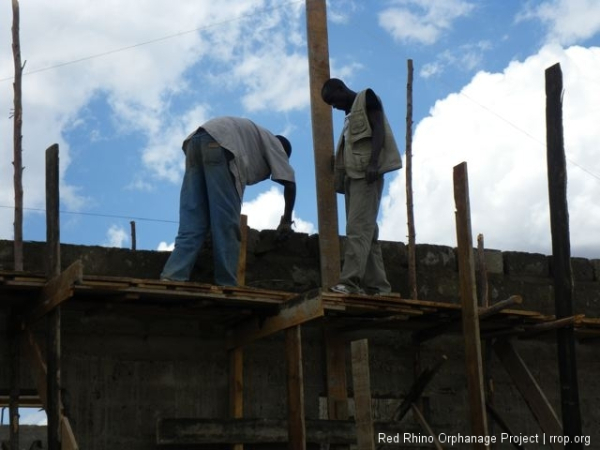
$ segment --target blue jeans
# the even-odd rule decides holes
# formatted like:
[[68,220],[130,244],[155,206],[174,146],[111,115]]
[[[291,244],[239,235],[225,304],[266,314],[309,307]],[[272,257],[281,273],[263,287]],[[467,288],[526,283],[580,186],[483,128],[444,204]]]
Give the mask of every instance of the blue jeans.
[[189,280],[191,272],[208,232],[212,232],[215,281],[215,285],[232,286],[237,285],[237,269],[241,240],[239,224],[241,209],[241,199],[236,189],[234,179],[229,169],[228,158],[229,152],[224,149],[205,131],[201,130],[193,136],[187,147],[186,158],[186,168],[181,188],[179,229],[174,248],[161,274],[161,278],[180,281]]

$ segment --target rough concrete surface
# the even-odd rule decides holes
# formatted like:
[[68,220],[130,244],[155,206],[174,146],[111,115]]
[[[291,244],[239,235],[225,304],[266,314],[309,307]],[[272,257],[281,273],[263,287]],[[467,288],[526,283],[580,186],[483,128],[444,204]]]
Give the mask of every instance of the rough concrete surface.
[[[158,418],[226,418],[228,414],[228,357],[225,345],[227,329],[193,317],[140,313],[135,309],[71,307],[68,302],[62,307],[62,374],[65,407],[81,449],[92,450],[124,449],[137,450],[156,448],[155,428]],[[318,237],[299,234],[282,243],[275,242],[273,232],[252,230],[249,237],[247,279],[248,286],[302,292],[319,286]],[[445,354],[449,359],[426,389],[423,398],[424,414],[435,433],[470,435],[463,343],[460,333],[439,337],[420,345],[421,367],[433,366]],[[349,333],[348,339],[369,338],[371,379],[375,419],[387,421],[409,390],[414,379],[414,348],[409,331],[374,330]],[[550,258],[543,255],[485,250],[491,303],[519,293],[525,301],[518,307],[552,314],[554,306]],[[284,342],[282,333],[252,343],[244,349],[244,416],[284,419],[287,409]],[[85,275],[104,275],[139,278],[157,278],[168,253],[109,248],[62,245],[62,267],[66,267],[78,258],[83,261]],[[420,244],[417,248],[419,295],[421,299],[458,303],[457,265],[455,248]],[[577,344],[581,408],[584,434],[591,438],[591,448],[600,448],[599,372],[600,354],[596,341]],[[322,321],[303,326],[303,366],[306,414],[310,419],[324,416],[323,399],[326,394]],[[499,361],[493,356],[488,364],[494,380],[494,404],[517,435],[541,434],[540,428]],[[550,334],[544,339],[515,341],[515,346],[560,416],[560,405],[555,341]],[[600,316],[600,265],[597,260],[574,259],[575,309],[591,318]],[[405,296],[408,292],[406,246],[401,243],[383,242],[385,264],[393,290]],[[27,243],[25,250],[26,272],[43,273],[45,243]],[[212,274],[210,248],[202,252],[193,277],[195,281],[210,282]],[[8,390],[7,339],[0,339],[0,390]],[[0,270],[12,270],[12,242],[0,241]],[[398,426],[398,433],[426,434],[410,414]],[[33,389],[30,367],[22,361],[23,389]],[[8,311],[0,301],[0,334],[6,337]],[[432,446],[387,444],[382,448],[428,448]],[[44,344],[44,322],[35,328],[40,344]],[[347,368],[349,391],[352,396],[351,367]],[[468,444],[443,448],[471,448]],[[499,449],[515,448],[510,445],[498,445]],[[491,431],[500,436],[497,424]],[[527,448],[550,448],[541,445]]]

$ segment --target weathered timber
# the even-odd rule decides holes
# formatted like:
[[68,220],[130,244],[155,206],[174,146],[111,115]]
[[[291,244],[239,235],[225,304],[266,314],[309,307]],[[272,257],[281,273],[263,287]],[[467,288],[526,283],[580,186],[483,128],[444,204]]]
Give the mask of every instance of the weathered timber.
[[[47,444],[49,450],[61,450],[61,402],[60,397],[61,381],[60,377],[61,371],[61,315],[60,306],[51,310],[47,317],[48,326],[47,331],[46,353],[47,383],[47,402],[46,406],[47,420]],[[46,150],[46,217],[47,237],[46,268],[48,279],[59,277],[61,270],[59,211],[59,146],[55,144]]]
[[[47,391],[48,387],[47,380],[47,368],[39,346],[36,341],[34,336],[29,329],[26,329],[22,340],[24,353],[30,364],[33,374],[34,381],[37,389],[39,399],[44,409],[47,409],[48,401],[48,396]],[[61,446],[61,450],[78,450],[78,446],[68,418],[62,414],[63,407],[61,401],[60,408],[61,413],[59,426],[61,431],[62,439]]]
[[9,376],[10,380],[9,401],[9,432],[10,450],[19,450],[20,432],[19,409],[20,404],[21,362],[21,345],[22,333],[19,326],[21,322],[20,317],[12,310],[9,322],[13,324],[8,331],[9,335]]
[[436,450],[444,450],[440,443],[438,438],[438,434],[435,433],[421,412],[421,411],[414,403],[411,404],[411,408],[417,420],[422,427],[433,440],[433,444]]
[[[432,327],[421,330],[413,334],[413,341],[421,343],[447,332],[455,332],[460,330],[462,325],[460,320],[462,316],[457,314],[449,320],[436,325]],[[522,303],[522,296],[515,295],[498,302],[491,306],[476,309],[480,321],[481,320],[488,318],[512,306]]]
[[407,102],[406,125],[406,149],[405,153],[406,167],[405,171],[406,175],[406,196],[407,216],[408,238],[408,272],[410,297],[414,299],[418,299],[418,289],[416,271],[416,236],[414,218],[413,186],[412,183],[412,136],[413,114],[413,63],[412,59],[407,59]]
[[[567,177],[563,130],[562,109],[563,82],[560,63],[545,70],[546,92],[546,116],[547,162],[552,243],[552,256],[556,315],[557,319],[571,316],[573,312],[573,281],[571,263],[569,220],[567,193]],[[574,443],[575,438],[582,435],[582,430],[577,369],[577,362],[573,326],[568,326],[558,330],[557,337],[558,362],[561,391],[562,418],[565,435],[570,437],[571,443],[567,444],[568,449],[583,449],[583,443]]]
[[357,444],[358,450],[374,450],[375,446],[372,407],[368,341],[367,339],[351,342],[352,373],[354,390],[355,415],[357,434]]
[[[497,340],[493,345],[494,350],[519,391],[538,422],[543,432],[548,435],[559,436],[563,435],[562,427],[557,416],[542,390],[523,360],[508,340]],[[563,449],[562,444],[554,443],[551,448],[558,449]]]
[[48,281],[42,290],[37,303],[32,309],[31,313],[28,316],[28,322],[32,322],[41,318],[65,301],[73,296],[74,291],[73,286],[82,282],[83,276],[83,265],[81,260],[77,260],[61,273]]
[[270,335],[283,330],[323,316],[324,312],[322,298],[316,290],[298,296],[280,305],[276,314],[265,317],[254,317],[237,327],[234,331],[228,343],[229,348],[232,348],[246,345],[256,340]]
[[[491,403],[486,402],[486,408],[490,416],[500,427],[504,432],[511,436],[518,436],[511,428],[498,411],[493,407]],[[514,447],[520,450],[525,450],[525,448],[517,442],[513,442]]]
[[242,214],[240,217],[240,235],[241,233],[240,252],[238,261],[237,276],[237,281],[239,286],[244,286],[246,282],[246,264],[247,252],[248,230],[248,219],[247,215]]
[[401,404],[398,407],[394,413],[393,420],[397,422],[401,421],[411,408],[414,403],[418,401],[428,384],[439,371],[443,365],[447,360],[447,356],[443,354],[439,361],[434,366],[425,368],[419,375],[409,390]]
[[[470,210],[467,164],[463,163],[454,167],[454,195],[456,207],[457,250],[459,271],[460,290],[462,306],[463,332],[465,344],[465,357],[470,409],[471,428],[474,435],[487,436],[488,432],[486,415],[480,335],[474,267]],[[488,449],[487,444],[475,444],[473,448]]]
[[[247,444],[265,444],[288,443],[288,424],[286,420],[278,419],[258,419],[254,418],[232,419],[220,419],[162,418],[157,421],[157,443],[160,447],[212,444],[232,444],[240,442]],[[306,419],[306,442],[313,444],[357,444],[356,423],[351,420],[316,420]],[[395,434],[399,431],[396,422],[374,422],[374,428],[377,433]]]
[[302,360],[302,335],[300,326],[295,326],[285,330],[285,347],[287,378],[288,405],[288,434],[289,438],[288,447],[289,450],[306,450],[306,437],[304,395],[303,367]]
[[[14,269],[22,272],[24,263],[23,258],[23,189],[22,178],[23,174],[22,153],[22,125],[23,119],[22,96],[22,80],[23,66],[21,60],[20,31],[20,10],[18,0],[12,0],[12,44],[14,68],[15,73],[13,87],[14,91],[13,134],[13,151],[14,155],[13,164],[14,175],[13,178],[15,203],[14,214]],[[15,442],[19,441],[15,436]],[[11,446],[14,445],[11,439]]]
[[324,335],[326,356],[327,388],[328,416],[329,420],[348,420],[348,401],[347,388],[346,365],[346,343],[342,336],[329,330],[325,325]]
[[326,289],[338,282],[340,271],[340,252],[338,230],[337,201],[334,187],[333,164],[333,128],[331,107],[324,102],[321,97],[321,90],[325,81],[330,78],[328,39],[326,7],[326,0],[306,0],[307,37],[312,130],[315,165],[315,177],[316,181],[320,258],[321,286]]

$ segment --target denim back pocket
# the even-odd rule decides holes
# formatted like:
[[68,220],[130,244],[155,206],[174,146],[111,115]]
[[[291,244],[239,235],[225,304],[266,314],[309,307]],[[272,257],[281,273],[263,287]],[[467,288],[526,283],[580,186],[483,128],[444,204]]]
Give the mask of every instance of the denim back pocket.
[[217,165],[224,164],[226,161],[224,154],[224,150],[219,143],[210,138],[209,142],[203,142],[202,149],[202,157],[204,165]]

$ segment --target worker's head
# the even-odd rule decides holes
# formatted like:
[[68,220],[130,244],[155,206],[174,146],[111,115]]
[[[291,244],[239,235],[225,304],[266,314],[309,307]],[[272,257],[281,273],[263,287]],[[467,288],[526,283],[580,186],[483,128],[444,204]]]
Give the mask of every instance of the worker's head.
[[324,102],[332,106],[337,109],[343,110],[347,110],[354,100],[355,93],[351,90],[340,79],[334,78],[329,79],[322,85],[321,96]]
[[291,144],[288,139],[281,135],[276,135],[275,137],[279,140],[282,145],[283,148],[288,157],[288,160],[290,157],[292,152],[292,148]]

